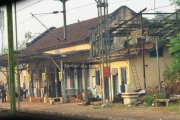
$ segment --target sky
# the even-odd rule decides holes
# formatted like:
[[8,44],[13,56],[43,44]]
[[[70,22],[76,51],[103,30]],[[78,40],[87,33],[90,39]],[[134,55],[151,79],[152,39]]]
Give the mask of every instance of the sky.
[[[33,17],[32,17],[31,13],[34,14],[39,14],[35,16],[45,25],[49,28],[52,27],[59,27],[63,26],[63,15],[62,13],[54,14],[40,14],[43,13],[50,13],[54,11],[62,11],[62,3],[58,0],[24,0],[26,1],[17,4],[17,24],[18,38],[18,42],[21,42],[25,40],[25,33],[30,32],[31,32],[34,37],[47,30],[44,26]],[[157,8],[156,11],[169,12],[173,12],[175,7],[170,4],[169,0],[113,0],[108,0],[109,6],[109,13],[111,13],[121,6],[124,5],[128,6],[130,8],[136,12],[138,12],[145,8],[147,8],[148,9],[144,12],[154,12],[154,1],[155,1],[155,7]],[[70,0],[66,2],[67,14],[67,24],[70,24],[78,22],[78,20],[81,21],[96,17],[97,17],[97,9],[95,0]],[[6,29],[5,27],[4,34],[4,42],[6,48],[7,44]],[[0,8],[6,10],[5,5]],[[5,16],[5,25],[6,23],[6,14]],[[2,47],[1,44],[0,47]]]

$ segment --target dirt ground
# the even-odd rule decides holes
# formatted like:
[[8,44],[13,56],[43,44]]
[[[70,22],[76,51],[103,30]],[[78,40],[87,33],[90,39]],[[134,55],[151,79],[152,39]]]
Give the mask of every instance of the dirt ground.
[[[169,110],[171,108],[161,107],[142,107],[144,106],[138,107],[129,107],[120,105],[116,105],[113,107],[105,107],[105,108],[101,106],[88,106],[80,105],[77,103],[71,103],[63,104],[57,103],[53,105],[37,102],[30,103],[29,101],[23,101],[22,103],[21,101],[20,107],[22,111],[42,112],[58,114],[82,116],[87,116],[95,118],[107,118],[111,120],[180,120],[180,114],[177,113],[179,112],[173,112]],[[0,103],[0,108],[10,108],[10,104],[8,103]],[[180,110],[180,106],[178,106],[179,108]]]

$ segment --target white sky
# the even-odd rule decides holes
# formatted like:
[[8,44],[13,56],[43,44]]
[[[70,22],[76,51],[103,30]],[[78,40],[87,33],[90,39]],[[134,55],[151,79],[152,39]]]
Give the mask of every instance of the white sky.
[[[22,41],[26,38],[24,36],[28,31],[32,32],[32,35],[39,35],[35,33],[41,33],[47,29],[41,25],[36,19],[32,17],[30,13],[36,14],[41,13],[48,13],[54,11],[62,11],[62,3],[58,0],[24,0],[26,1],[18,4],[17,5],[17,10],[18,36],[18,41]],[[71,24],[76,22],[79,20],[81,21],[96,17],[97,17],[97,11],[96,4],[95,0],[70,0],[66,3],[67,11],[67,24]],[[145,12],[155,12],[153,11],[154,5],[154,0],[108,0],[109,4],[109,13],[111,13],[118,8],[123,5],[127,6],[136,12],[137,12],[147,7],[147,11]],[[36,16],[39,20],[43,22],[48,28],[54,26],[54,27],[58,27],[63,26],[63,17],[62,13],[58,13],[60,14],[56,14],[40,15]],[[171,5],[170,4],[169,0],[156,0],[156,5],[157,11],[169,12],[173,12],[174,10],[174,6],[168,6],[166,5]],[[7,46],[7,38],[6,36],[4,41]],[[167,6],[167,7],[160,8],[158,7],[163,7],[161,6]],[[28,7],[26,7],[30,5],[32,6]],[[26,8],[22,10],[21,11],[22,8]],[[7,34],[6,32],[5,35]]]

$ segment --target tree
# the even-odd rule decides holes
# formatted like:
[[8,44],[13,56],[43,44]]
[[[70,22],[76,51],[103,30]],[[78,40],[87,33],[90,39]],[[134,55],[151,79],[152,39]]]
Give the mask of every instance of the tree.
[[27,32],[26,34],[25,32],[25,40],[20,43],[18,43],[19,47],[18,45],[19,50],[25,49],[26,47],[26,43],[33,37],[31,32]]
[[180,6],[180,0],[170,0],[171,3],[176,5],[179,6]]
[[[154,20],[162,20],[168,16],[167,14],[162,14],[162,12],[160,11],[155,12],[157,13],[154,18]],[[159,13],[159,14],[158,15],[158,13]]]
[[177,34],[177,36],[171,39],[170,43],[168,44],[169,48],[168,50],[172,57],[172,64],[168,67],[164,73],[165,79],[174,80],[180,80],[180,34]]
[[180,7],[180,0],[170,0],[171,4],[176,6],[176,9],[179,9]]

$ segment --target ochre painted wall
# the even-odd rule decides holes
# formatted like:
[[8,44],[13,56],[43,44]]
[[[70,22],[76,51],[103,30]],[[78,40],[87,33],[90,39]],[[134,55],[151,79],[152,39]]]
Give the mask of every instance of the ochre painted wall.
[[[121,61],[119,60],[115,62],[111,62],[110,67],[111,65],[111,72],[113,68],[117,68],[118,70],[118,88],[120,92],[121,80],[121,68],[126,68],[126,72],[127,82],[126,92],[131,92],[135,90],[136,89],[135,86],[133,77],[131,69],[130,61],[134,60],[136,66],[137,72],[140,82],[141,88],[144,88],[143,70],[142,58],[141,54],[140,56],[132,58],[128,60]],[[146,76],[146,81],[147,87],[154,87],[158,85],[158,78],[157,65],[157,61],[156,57],[151,57],[149,56],[149,52],[145,52],[145,62],[146,68],[145,66]],[[159,57],[160,69],[161,80],[163,80],[163,73],[167,66],[169,66],[171,62],[171,56],[168,54],[167,49],[168,48],[164,48],[164,50],[163,57]],[[95,77],[95,71],[99,69],[99,67],[96,68],[98,69],[91,69],[90,72],[90,84],[92,84],[92,79],[94,75]],[[113,95],[113,79],[111,75],[111,82],[109,78],[109,88],[110,94],[112,93]],[[101,94],[101,86],[97,85],[96,84],[96,88],[97,94]],[[99,66],[99,64],[95,65],[98,66]]]
[[[158,77],[157,62],[157,58],[155,57],[151,57],[149,56],[149,52],[146,52],[145,55],[145,63],[146,67],[145,67],[146,83],[147,87],[153,87],[158,86]],[[160,73],[160,77],[162,81],[163,79],[163,73],[167,66],[169,66],[171,63],[171,56],[168,54],[167,49],[168,48],[164,48],[164,50],[163,57],[159,57]],[[138,74],[139,79],[141,84],[141,87],[144,88],[144,84],[143,71],[142,56],[139,56],[139,61],[138,58],[134,58],[134,59],[136,66]],[[131,83],[134,84],[134,82],[133,77],[131,72],[132,72],[130,69],[130,75]]]
[[90,50],[91,48],[90,44],[86,43],[84,44],[76,45],[62,48],[48,51],[47,51],[43,53],[50,54],[66,54],[71,52],[75,52],[82,51]]
[[6,68],[1,68],[3,72],[0,72],[0,82],[2,82],[7,83],[7,79],[5,75],[4,76],[3,71],[6,75]]
[[[112,68],[117,68],[118,70],[118,88],[120,92],[121,78],[121,68],[126,68],[126,74],[127,80],[127,84],[130,84],[129,69],[129,64],[128,60],[124,61],[121,61],[111,62],[110,67],[111,65],[111,70],[112,72]],[[92,79],[94,75],[95,77],[95,71],[99,69],[100,68],[99,66],[101,65],[97,64],[95,65],[97,66],[96,69],[91,69],[90,72],[90,82],[92,85]],[[111,97],[111,93],[113,96],[112,92],[113,94],[113,80],[111,75],[111,81],[109,78],[109,92],[110,90],[109,94]],[[101,96],[101,85],[96,85],[96,90],[97,94],[100,94]],[[102,83],[104,87],[104,83],[102,81]],[[103,72],[102,75],[103,77]]]

